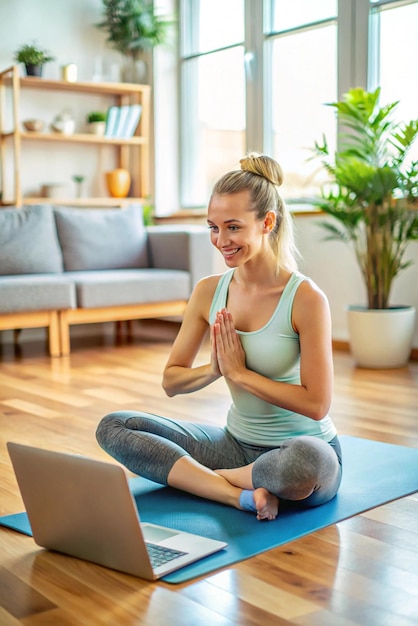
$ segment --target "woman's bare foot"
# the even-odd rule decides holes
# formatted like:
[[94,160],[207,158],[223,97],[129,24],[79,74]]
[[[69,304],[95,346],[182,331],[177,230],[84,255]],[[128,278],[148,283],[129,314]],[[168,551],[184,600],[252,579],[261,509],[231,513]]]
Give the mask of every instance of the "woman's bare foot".
[[277,497],[264,488],[253,489],[252,478],[252,464],[239,468],[214,470],[216,473],[224,478],[233,485],[242,489],[251,491],[253,497],[255,509],[257,510],[257,519],[262,520],[266,519],[270,521],[275,519],[278,515],[279,501]]
[[253,493],[254,502],[257,510],[257,520],[266,520],[270,521],[275,519],[277,517],[279,509],[279,501],[277,497],[264,488],[256,488]]

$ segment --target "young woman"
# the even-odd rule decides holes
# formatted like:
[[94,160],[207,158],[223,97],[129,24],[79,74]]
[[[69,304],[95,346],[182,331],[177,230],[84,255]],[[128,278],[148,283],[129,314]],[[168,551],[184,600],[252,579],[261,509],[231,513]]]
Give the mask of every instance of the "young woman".
[[[280,500],[296,501],[303,506],[318,506],[334,497],[341,481],[341,452],[335,427],[329,415],[333,378],[330,313],[327,299],[315,284],[297,271],[290,216],[276,189],[283,182],[280,165],[269,157],[252,153],[241,160],[239,170],[229,172],[216,183],[208,206],[208,223],[212,243],[222,255],[229,270],[203,279],[195,286],[163,375],[163,387],[169,396],[197,391],[223,376],[229,388],[232,400],[224,428],[180,421],[136,411],[115,412],[103,418],[97,429],[97,439],[102,448],[136,474],[199,496],[256,513],[259,519],[273,520],[277,515]],[[212,356],[206,365],[194,366],[195,358],[209,326]]]

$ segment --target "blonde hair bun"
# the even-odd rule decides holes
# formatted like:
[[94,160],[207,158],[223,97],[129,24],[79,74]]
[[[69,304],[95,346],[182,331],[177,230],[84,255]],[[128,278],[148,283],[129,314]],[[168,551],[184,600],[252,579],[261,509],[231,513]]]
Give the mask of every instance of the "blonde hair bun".
[[283,181],[283,172],[281,167],[278,162],[271,157],[254,152],[250,152],[243,158],[240,161],[241,170],[255,174],[263,177],[276,186],[280,186]]

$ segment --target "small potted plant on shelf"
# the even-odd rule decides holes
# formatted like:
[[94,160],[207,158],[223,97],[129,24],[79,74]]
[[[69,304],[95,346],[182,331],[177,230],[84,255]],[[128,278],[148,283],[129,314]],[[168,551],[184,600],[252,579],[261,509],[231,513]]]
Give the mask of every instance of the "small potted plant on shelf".
[[156,14],[154,10],[154,4],[152,0],[103,0],[104,13],[102,21],[95,26],[107,32],[107,41],[111,47],[123,55],[125,62],[122,72],[123,80],[127,82],[145,82],[146,76],[146,65],[143,56],[144,52],[167,42],[169,30],[174,21],[163,16]]
[[40,48],[34,43],[32,44],[26,44],[21,46],[15,53],[15,60],[19,63],[24,63],[26,70],[26,74],[29,76],[42,76],[43,66],[48,63],[53,61],[56,59],[50,53]]
[[87,126],[88,132],[102,136],[105,134],[106,125],[107,113],[100,111],[92,111],[87,116]]
[[351,245],[362,275],[367,294],[367,306],[348,306],[348,318],[351,350],[357,364],[364,367],[399,367],[405,365],[409,359],[415,326],[415,308],[411,306],[391,306],[390,301],[391,287],[396,276],[412,263],[404,257],[409,241],[418,240],[418,162],[408,158],[410,149],[418,137],[418,119],[405,123],[396,123],[391,117],[399,102],[379,106],[380,87],[370,93],[361,88],[353,88],[346,93],[341,101],[328,104],[336,109],[339,122],[344,131],[340,136],[339,148],[330,155],[326,138],[320,143],[315,143],[314,151],[329,175],[329,182],[322,190],[321,197],[314,203],[333,219],[320,224],[327,231],[327,240],[338,240]]
[[74,175],[73,174],[72,179],[76,186],[76,198],[82,198],[83,184],[85,180],[85,176],[83,175]]

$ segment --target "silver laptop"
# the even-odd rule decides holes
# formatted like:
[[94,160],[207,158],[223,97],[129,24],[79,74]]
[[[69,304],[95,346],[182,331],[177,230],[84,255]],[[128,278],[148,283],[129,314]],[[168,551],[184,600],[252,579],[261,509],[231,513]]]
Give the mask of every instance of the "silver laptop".
[[7,446],[29,520],[35,542],[40,546],[86,560],[149,580],[157,579],[203,557],[225,548],[227,543],[140,521],[136,504],[129,488],[126,472],[120,466],[75,455],[46,450],[10,442]]

